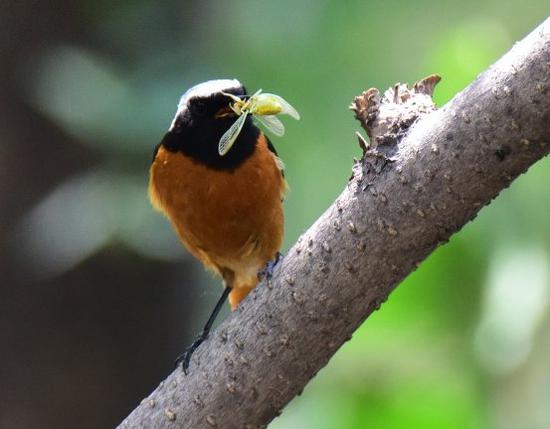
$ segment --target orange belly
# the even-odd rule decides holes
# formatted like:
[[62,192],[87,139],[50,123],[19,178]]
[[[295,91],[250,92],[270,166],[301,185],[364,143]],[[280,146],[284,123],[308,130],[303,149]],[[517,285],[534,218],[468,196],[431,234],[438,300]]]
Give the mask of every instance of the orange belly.
[[284,228],[282,201],[286,186],[274,154],[268,149],[266,138],[262,134],[253,154],[234,170],[230,171],[212,169],[179,152],[171,152],[160,146],[150,170],[149,194],[153,205],[168,217],[186,248],[209,268],[221,276],[232,289],[229,299],[233,309],[257,283],[257,272],[274,258],[281,245]]

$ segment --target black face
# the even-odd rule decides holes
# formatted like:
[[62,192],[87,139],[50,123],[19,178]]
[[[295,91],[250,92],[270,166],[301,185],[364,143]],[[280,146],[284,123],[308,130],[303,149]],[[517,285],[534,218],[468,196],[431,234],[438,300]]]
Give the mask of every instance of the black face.
[[[252,155],[260,132],[258,128],[254,125],[250,116],[246,120],[240,133],[232,148],[223,157],[218,154],[218,144],[222,136],[238,118],[232,111],[225,110],[226,115],[219,115],[234,101],[229,97],[218,92],[207,97],[199,97],[191,98],[187,103],[187,108],[182,109],[176,118],[173,126],[164,137],[160,144],[168,150],[174,152],[179,151],[212,168],[223,170],[230,170],[235,168]],[[244,87],[224,91],[241,97],[246,94]]]

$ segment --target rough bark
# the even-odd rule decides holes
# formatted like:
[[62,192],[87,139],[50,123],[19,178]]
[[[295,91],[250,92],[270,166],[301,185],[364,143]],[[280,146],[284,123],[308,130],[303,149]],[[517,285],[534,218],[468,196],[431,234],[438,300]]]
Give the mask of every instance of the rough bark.
[[188,376],[177,369],[121,423],[120,428],[264,428],[327,362],[363,321],[384,302],[391,291],[432,251],[472,218],[515,178],[550,151],[550,18],[546,21],[442,108],[435,111],[427,105],[415,111],[408,98],[429,94],[434,77],[422,81],[411,91],[402,86],[392,89],[382,101],[376,90],[369,90],[355,100],[352,106],[370,135],[372,145],[354,165],[353,174],[340,196],[290,250],[276,268],[272,281],[256,288],[193,355]]

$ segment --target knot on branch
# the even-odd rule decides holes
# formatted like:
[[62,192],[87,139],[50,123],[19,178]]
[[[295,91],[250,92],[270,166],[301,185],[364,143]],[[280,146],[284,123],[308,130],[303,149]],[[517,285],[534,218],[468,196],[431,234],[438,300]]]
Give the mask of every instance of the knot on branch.
[[[415,83],[411,89],[405,84],[398,83],[386,90],[381,97],[379,89],[371,88],[355,98],[349,108],[355,112],[355,117],[359,120],[369,137],[373,148],[384,145],[392,145],[402,138],[410,127],[420,116],[433,112],[436,108],[432,98],[433,92],[436,85],[441,79],[438,75],[433,74]],[[365,152],[367,148],[366,142],[360,139],[360,145]]]

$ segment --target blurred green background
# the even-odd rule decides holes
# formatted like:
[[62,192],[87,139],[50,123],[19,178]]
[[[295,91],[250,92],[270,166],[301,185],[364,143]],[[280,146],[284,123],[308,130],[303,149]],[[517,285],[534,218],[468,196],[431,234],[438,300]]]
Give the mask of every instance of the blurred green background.
[[[354,156],[360,155],[353,132],[359,128],[347,107],[354,96],[371,86],[383,89],[398,81],[411,83],[433,72],[444,77],[434,97],[441,106],[550,14],[548,0],[500,1],[288,1],[124,1],[7,0],[0,11],[0,115],[0,339],[0,428],[113,428],[172,368],[172,361],[200,329],[220,291],[219,283],[180,247],[165,220],[151,209],[146,196],[148,169],[152,151],[171,122],[179,97],[191,85],[212,78],[237,77],[252,91],[259,88],[282,95],[302,113],[301,122],[286,121],[286,137],[272,139],[286,165],[291,191],[286,202],[286,249],[324,211],[345,185]],[[540,161],[411,275],[362,327],[272,425],[272,429],[317,428],[491,428],[546,429],[550,427],[550,190],[550,159]]]

